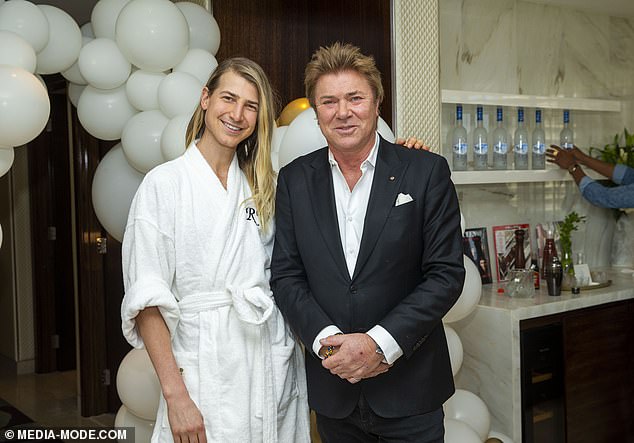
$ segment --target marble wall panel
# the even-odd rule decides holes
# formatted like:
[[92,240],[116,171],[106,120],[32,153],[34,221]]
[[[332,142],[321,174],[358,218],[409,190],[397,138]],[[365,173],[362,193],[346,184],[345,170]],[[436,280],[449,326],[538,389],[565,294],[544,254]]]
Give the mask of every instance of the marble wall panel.
[[[615,98],[622,101],[622,112],[571,111],[571,123],[577,145],[586,150],[591,146],[601,148],[626,127],[634,129],[634,18],[611,17],[605,14],[577,10],[567,7],[538,4],[521,0],[442,0],[440,4],[441,60],[441,86],[446,89],[517,93],[551,96]],[[520,222],[536,223],[562,219],[571,209],[588,216],[588,221],[573,238],[575,249],[586,254],[590,266],[609,266],[611,245],[615,222],[613,212],[589,205],[572,182],[563,183],[483,185],[459,186],[461,206],[469,227],[488,226]],[[562,109],[544,109],[543,125],[548,143],[558,144],[562,123]],[[451,156],[447,138],[455,119],[455,105],[444,104],[442,110],[444,156]],[[517,125],[515,108],[505,108],[505,126],[511,139]],[[467,105],[464,110],[464,124],[470,136],[475,122],[475,106]],[[484,109],[485,125],[490,135],[495,125],[495,108],[489,106]],[[534,109],[526,109],[525,118],[530,135],[534,125]]]
[[516,92],[518,88],[516,70],[514,21],[515,23],[514,0],[464,0],[460,3],[451,1],[445,6],[441,1],[441,39],[445,39],[446,44],[441,43],[441,87],[447,89],[476,90],[506,92]]

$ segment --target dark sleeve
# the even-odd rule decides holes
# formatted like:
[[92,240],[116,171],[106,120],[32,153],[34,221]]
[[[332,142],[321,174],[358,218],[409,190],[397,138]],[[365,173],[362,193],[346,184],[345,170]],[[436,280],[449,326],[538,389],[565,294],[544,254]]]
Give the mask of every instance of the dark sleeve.
[[309,288],[309,284],[296,239],[300,234],[296,232],[293,214],[292,199],[283,168],[279,175],[276,198],[276,233],[271,265],[271,286],[276,303],[290,327],[308,349],[312,349],[313,342],[321,330],[330,325],[334,324],[313,297]]
[[433,166],[423,195],[424,201],[422,208],[422,230],[423,246],[421,268],[423,277],[421,283],[393,309],[388,314],[380,323],[398,342],[407,358],[424,342],[433,329],[437,327],[446,313],[454,304],[461,294],[465,273],[463,261],[462,240],[460,225],[460,212],[456,193],[450,178],[450,173],[446,160],[438,156]]

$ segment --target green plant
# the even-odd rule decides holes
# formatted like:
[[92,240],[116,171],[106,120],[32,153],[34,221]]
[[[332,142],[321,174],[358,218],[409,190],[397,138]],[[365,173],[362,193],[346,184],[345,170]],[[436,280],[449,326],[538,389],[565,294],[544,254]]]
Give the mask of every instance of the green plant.
[[[623,134],[617,133],[614,137],[612,143],[606,144],[603,149],[591,147],[589,149],[590,155],[608,163],[613,164],[621,163],[634,168],[634,134],[631,134],[625,127]],[[620,144],[622,140],[625,144]]]
[[571,236],[572,232],[578,230],[578,224],[585,221],[586,216],[580,216],[575,210],[566,216],[563,222],[559,223],[559,229],[560,243],[562,251],[562,266],[570,275],[574,275],[574,268],[572,260],[572,251]]

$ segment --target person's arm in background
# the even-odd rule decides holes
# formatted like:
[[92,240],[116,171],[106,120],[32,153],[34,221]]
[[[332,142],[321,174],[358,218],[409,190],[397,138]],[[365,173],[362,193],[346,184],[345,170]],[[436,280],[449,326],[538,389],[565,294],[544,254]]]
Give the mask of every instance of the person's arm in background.
[[[589,156],[575,147],[571,150],[564,150],[555,145],[551,145],[546,154],[549,162],[556,164],[561,168],[568,170],[575,182],[579,187],[581,194],[591,203],[597,206],[607,208],[629,208],[634,207],[634,170],[624,165],[614,165]],[[616,187],[606,187],[587,176],[580,165],[586,166],[609,178],[614,182],[621,185]]]

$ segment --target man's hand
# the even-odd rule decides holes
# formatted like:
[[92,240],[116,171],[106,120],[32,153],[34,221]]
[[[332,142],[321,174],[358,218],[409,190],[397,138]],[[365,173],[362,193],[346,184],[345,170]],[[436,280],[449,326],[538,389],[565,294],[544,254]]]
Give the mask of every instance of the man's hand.
[[568,169],[577,162],[577,152],[580,152],[576,146],[572,149],[568,150],[562,149],[558,146],[553,144],[547,149],[546,153],[547,161],[551,163],[554,163],[563,169]]
[[387,371],[391,366],[382,362],[383,356],[376,352],[376,343],[369,335],[361,333],[354,334],[334,335],[321,340],[320,343],[325,347],[330,346],[338,348],[338,352],[330,357],[322,361],[322,366],[330,371],[331,373],[349,381],[354,384],[362,379],[376,376]]

